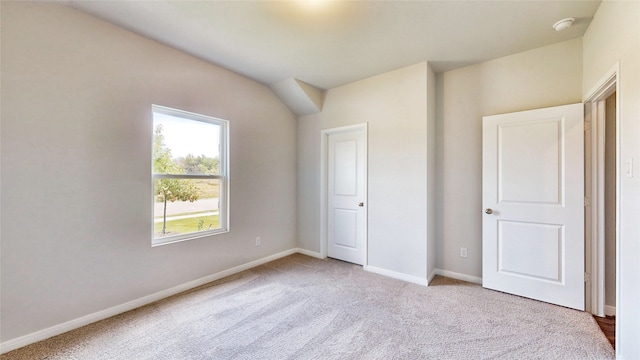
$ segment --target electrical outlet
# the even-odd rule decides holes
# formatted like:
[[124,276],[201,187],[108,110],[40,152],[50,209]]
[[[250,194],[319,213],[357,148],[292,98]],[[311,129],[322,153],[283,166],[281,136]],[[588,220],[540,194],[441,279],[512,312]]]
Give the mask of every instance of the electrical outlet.
[[260,246],[261,244],[261,239],[260,237],[256,237],[255,242],[256,246]]
[[467,258],[467,248],[463,247],[461,247],[460,250],[460,257]]

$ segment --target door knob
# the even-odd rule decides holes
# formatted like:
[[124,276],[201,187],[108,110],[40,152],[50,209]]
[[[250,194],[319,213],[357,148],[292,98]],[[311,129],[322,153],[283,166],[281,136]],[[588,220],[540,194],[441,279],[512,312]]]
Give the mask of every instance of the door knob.
[[492,214],[493,212],[493,210],[491,208],[487,208],[485,211],[486,214]]
[[359,202],[358,206],[361,207],[365,206],[364,205],[364,202]]

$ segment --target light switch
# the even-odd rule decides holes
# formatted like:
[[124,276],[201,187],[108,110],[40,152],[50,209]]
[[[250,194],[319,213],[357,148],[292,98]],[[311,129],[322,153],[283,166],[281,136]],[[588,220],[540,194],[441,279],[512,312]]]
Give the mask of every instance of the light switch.
[[625,173],[626,177],[632,178],[633,176],[633,158],[630,158],[626,160],[625,165]]

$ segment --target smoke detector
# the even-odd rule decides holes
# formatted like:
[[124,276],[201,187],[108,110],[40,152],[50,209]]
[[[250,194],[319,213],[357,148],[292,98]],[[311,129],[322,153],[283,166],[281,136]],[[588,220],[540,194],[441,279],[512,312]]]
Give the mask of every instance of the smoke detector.
[[567,18],[560,20],[553,25],[553,28],[558,32],[566,29],[572,26],[572,25],[575,20],[575,18]]

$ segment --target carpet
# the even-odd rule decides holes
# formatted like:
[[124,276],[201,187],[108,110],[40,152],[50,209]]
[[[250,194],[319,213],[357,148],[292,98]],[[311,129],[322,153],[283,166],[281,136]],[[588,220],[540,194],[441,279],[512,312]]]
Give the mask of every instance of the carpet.
[[486,289],[474,284],[438,277],[427,288],[363,271],[361,267],[332,259],[322,260],[295,254],[149,305],[2,355],[1,360],[30,359],[615,359],[614,351],[590,314]]

